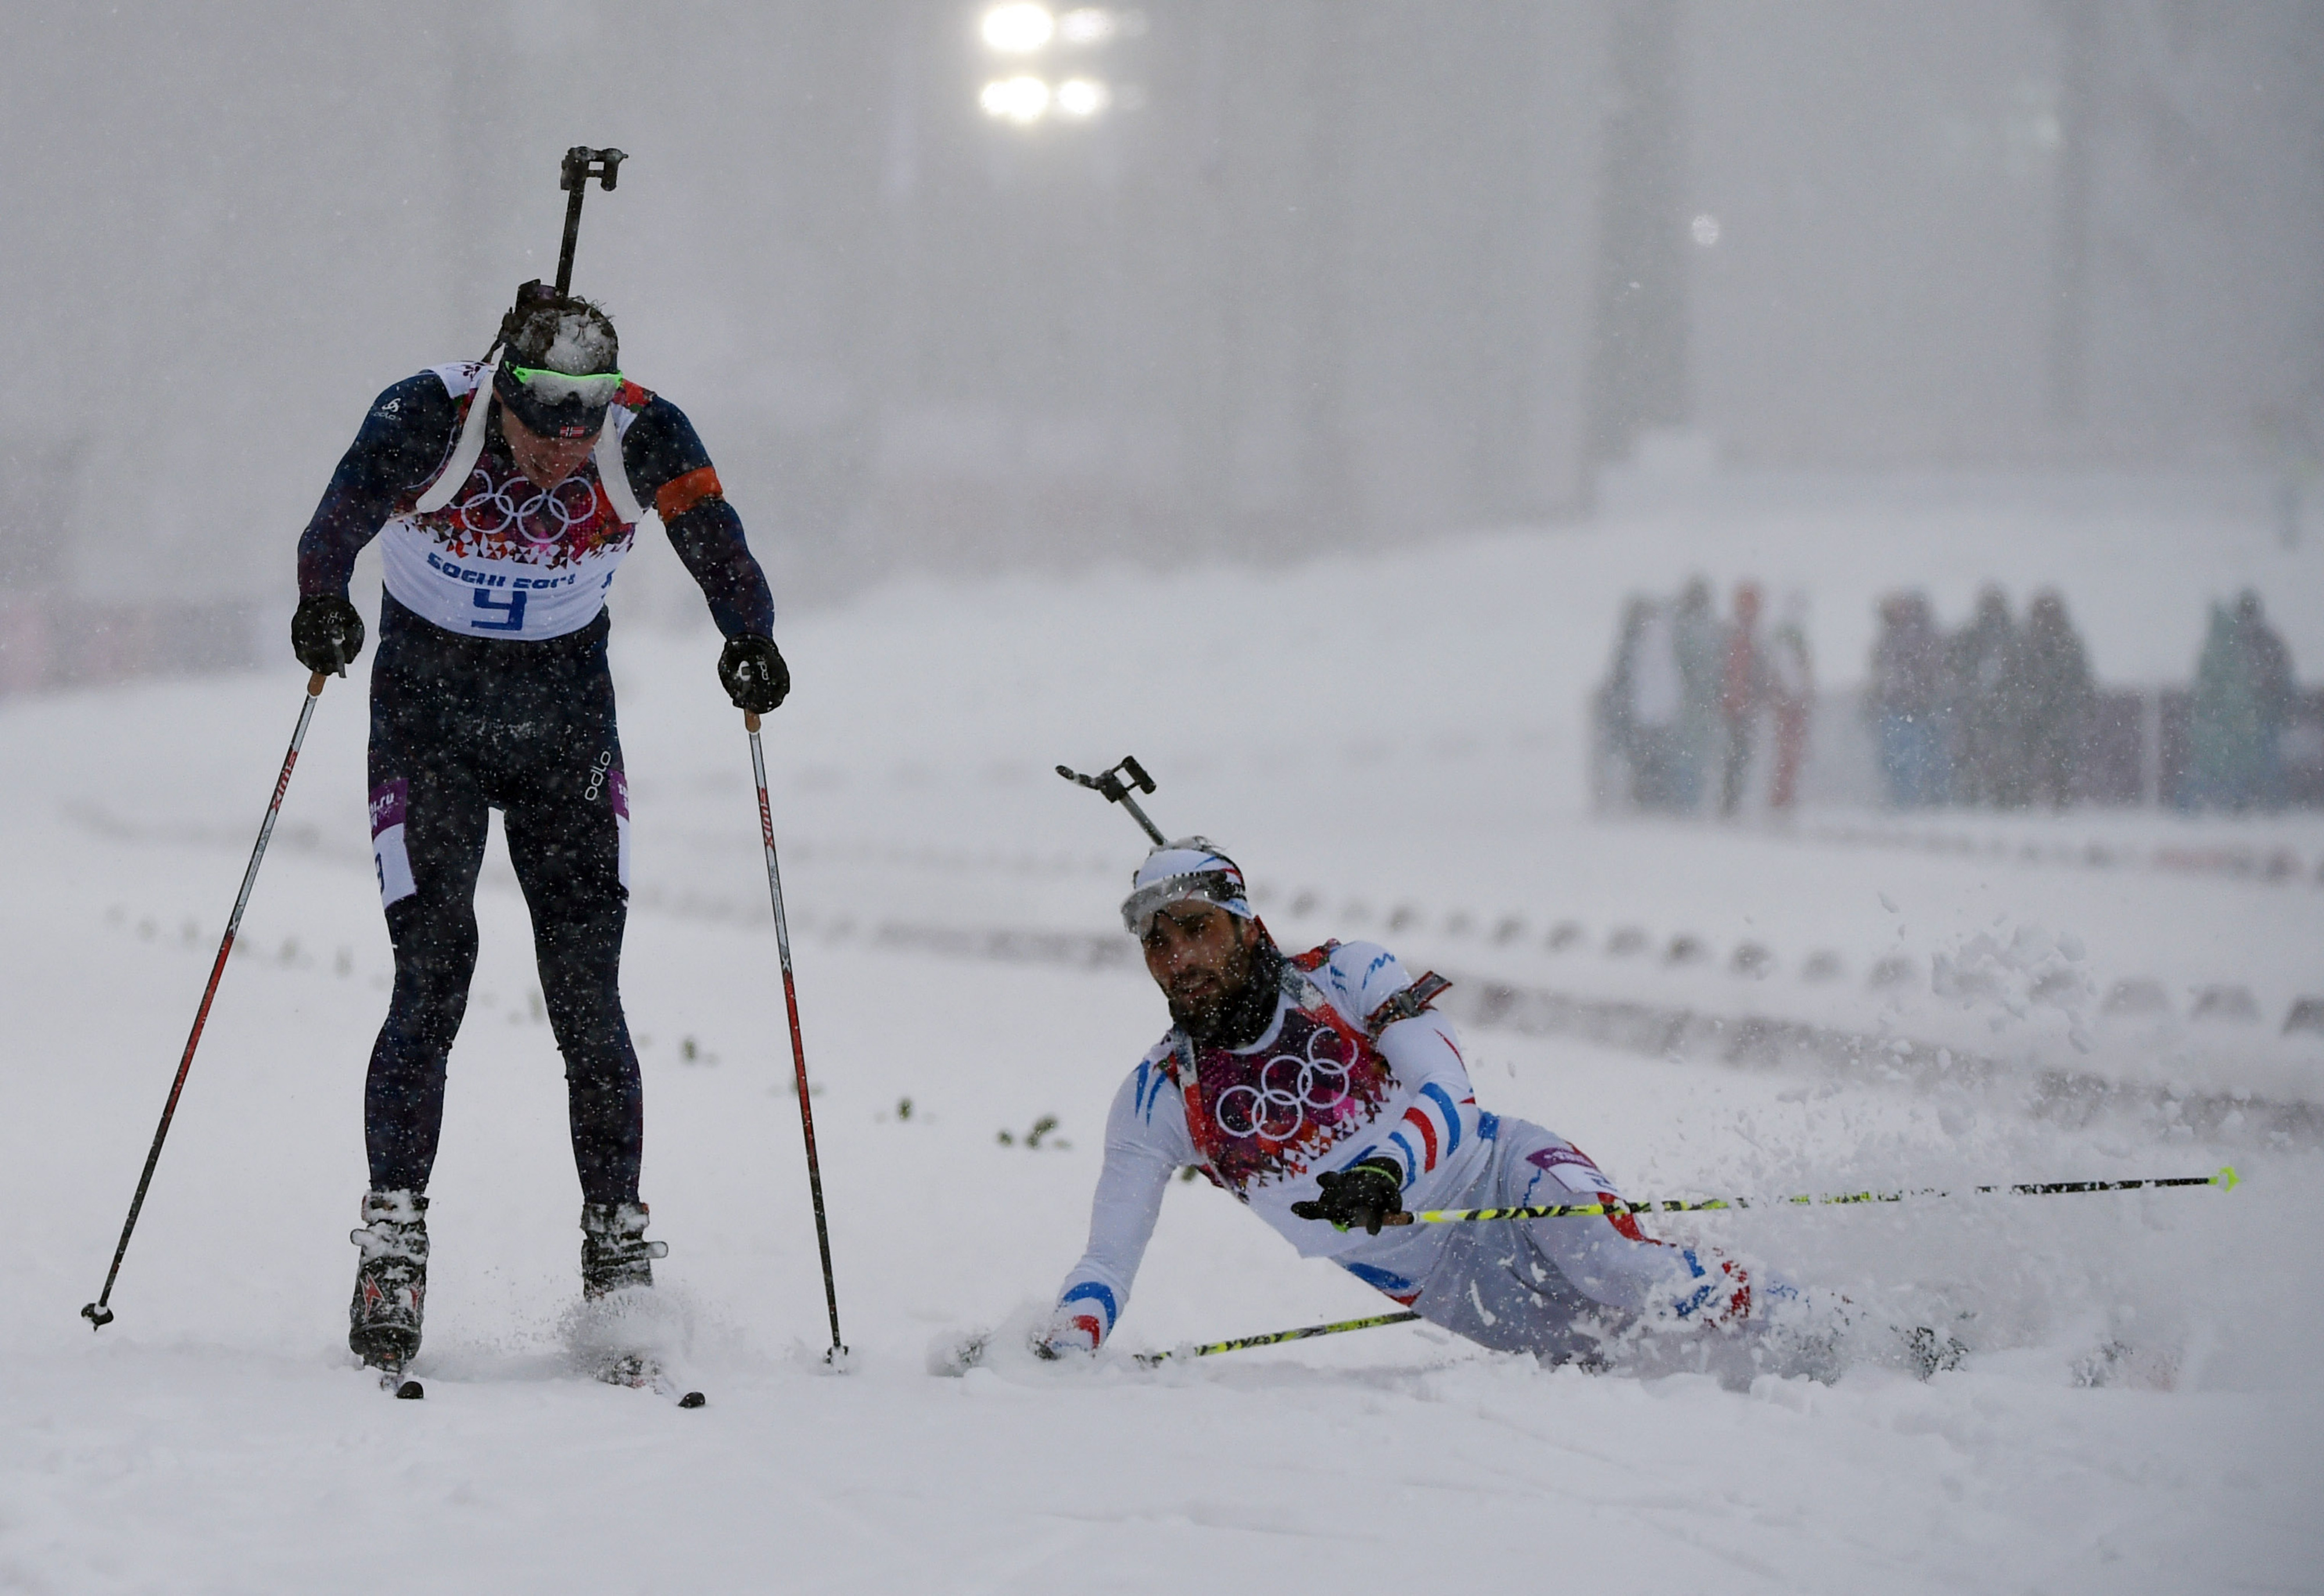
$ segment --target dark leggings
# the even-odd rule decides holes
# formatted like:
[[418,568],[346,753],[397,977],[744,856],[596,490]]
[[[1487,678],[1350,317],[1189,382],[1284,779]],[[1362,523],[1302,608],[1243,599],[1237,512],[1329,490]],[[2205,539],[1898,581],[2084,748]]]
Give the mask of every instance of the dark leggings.
[[567,637],[535,642],[464,638],[441,631],[385,596],[372,691],[369,763],[374,848],[396,964],[392,1005],[371,1056],[365,1095],[365,1130],[372,1188],[425,1190],[438,1146],[448,1054],[464,1016],[479,942],[472,899],[493,807],[502,809],[511,860],[529,906],[546,1013],[566,1064],[572,1143],[585,1201],[636,1201],[642,1140],[641,1079],[617,990],[627,891],[621,877],[621,835],[627,804],[605,649],[607,617]]

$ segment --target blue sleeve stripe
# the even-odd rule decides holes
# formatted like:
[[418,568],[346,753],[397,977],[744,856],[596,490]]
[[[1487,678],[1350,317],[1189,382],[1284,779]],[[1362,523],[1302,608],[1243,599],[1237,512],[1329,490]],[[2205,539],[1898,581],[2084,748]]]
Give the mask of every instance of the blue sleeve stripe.
[[1095,1302],[1103,1308],[1106,1315],[1106,1328],[1110,1332],[1118,1315],[1118,1308],[1113,1293],[1102,1283],[1093,1281],[1084,1281],[1065,1292],[1060,1300],[1059,1306],[1064,1307],[1082,1299]]
[[1366,1284],[1384,1293],[1395,1296],[1414,1293],[1417,1288],[1414,1283],[1389,1271],[1358,1261],[1340,1259],[1341,1265],[1348,1272]]
[[1442,1086],[1432,1082],[1422,1085],[1421,1094],[1429,1098],[1440,1108],[1448,1130],[1448,1139],[1443,1153],[1448,1158],[1459,1148],[1461,1138],[1461,1123],[1458,1107]]
[[1388,1140],[1401,1149],[1406,1167],[1406,1176],[1402,1184],[1407,1189],[1412,1184],[1418,1167],[1418,1161],[1411,1146],[1400,1131],[1390,1134]]

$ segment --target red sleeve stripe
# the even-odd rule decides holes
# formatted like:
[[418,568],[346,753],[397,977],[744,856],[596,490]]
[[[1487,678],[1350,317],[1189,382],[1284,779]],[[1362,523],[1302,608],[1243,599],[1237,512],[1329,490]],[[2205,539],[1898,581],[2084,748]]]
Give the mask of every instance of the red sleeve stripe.
[[[1604,1216],[1618,1232],[1632,1241],[1652,1243],[1655,1240],[1646,1235],[1633,1214],[1627,1212],[1610,1212]],[[1619,1197],[1612,1192],[1601,1190],[1596,1193],[1601,1203],[1612,1209],[1620,1203]]]

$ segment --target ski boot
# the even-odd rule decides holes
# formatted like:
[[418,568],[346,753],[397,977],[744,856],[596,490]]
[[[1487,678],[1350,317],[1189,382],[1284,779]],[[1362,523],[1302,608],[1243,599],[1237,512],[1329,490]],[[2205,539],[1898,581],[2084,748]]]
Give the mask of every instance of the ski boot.
[[648,1241],[642,1236],[650,1214],[643,1203],[625,1202],[618,1204],[586,1203],[582,1213],[582,1271],[585,1299],[592,1301],[627,1288],[650,1288],[653,1284],[651,1260],[667,1256],[667,1243],[659,1241]]
[[351,1241],[363,1251],[350,1310],[349,1346],[365,1365],[395,1374],[416,1354],[420,1343],[429,1244],[425,1219],[428,1198],[405,1190],[366,1194],[360,1210],[364,1224],[351,1232]]
[[1927,1326],[1917,1326],[1903,1335],[1906,1365],[1917,1379],[1926,1383],[1938,1373],[1958,1370],[1971,1349],[1956,1337]]
[[[650,1291],[653,1284],[651,1260],[667,1255],[667,1243],[643,1239],[650,1211],[640,1202],[585,1204],[581,1222],[584,1232],[582,1267],[585,1304],[605,1303],[595,1316],[587,1336],[598,1379],[613,1384],[658,1389],[669,1384],[659,1356],[648,1348],[653,1341],[654,1309],[650,1301],[630,1294]],[[681,1406],[701,1406],[700,1394],[670,1392]]]

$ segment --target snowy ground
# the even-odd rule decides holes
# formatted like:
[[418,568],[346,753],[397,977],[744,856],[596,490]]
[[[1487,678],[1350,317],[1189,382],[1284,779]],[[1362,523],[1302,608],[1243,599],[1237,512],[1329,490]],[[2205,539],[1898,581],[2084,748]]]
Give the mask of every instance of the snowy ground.
[[[361,680],[330,686],[102,1335],[74,1315],[97,1289],[299,698],[295,671],[15,702],[0,708],[0,842],[13,893],[0,928],[0,1207],[20,1221],[0,1275],[0,1590],[659,1591],[706,1584],[828,1591],[1296,1591],[1588,1581],[1615,1591],[2324,1590],[2312,1498],[2324,1464],[2319,1146],[2253,1121],[2196,1133],[2170,1110],[2174,1092],[2324,1105],[2324,1037],[2274,1035],[2289,1001],[2324,991],[2324,890],[2288,883],[1843,844],[1822,832],[1595,823],[1582,811],[1579,709],[1626,585],[1667,585],[1694,565],[1815,575],[1820,614],[1845,612],[1923,558],[1917,530],[1866,551],[1811,526],[1742,545],[1667,530],[1485,540],[1276,573],[896,587],[784,627],[800,691],[769,733],[852,1374],[821,1374],[822,1305],[742,733],[710,683],[711,642],[615,629],[640,888],[624,983],[649,1080],[647,1195],[672,1254],[660,1273],[711,1406],[696,1413],[571,1377],[562,1352],[578,1245],[558,1060],[537,1011],[521,900],[497,862],[479,899],[486,940],[437,1169],[425,1403],[382,1400],[342,1351],[361,1163],[359,1088],[389,965],[363,831]],[[2075,1067],[2139,1089],[2083,1124],[2026,1117],[2008,1079],[1959,1085],[1659,1057],[1480,1029],[1480,1094],[1578,1139],[1637,1196],[2207,1172],[2234,1161],[2242,1189],[1720,1216],[1680,1229],[1973,1344],[1968,1366],[1927,1384],[1868,1361],[1831,1386],[1551,1374],[1402,1327],[1145,1370],[998,1364],[959,1380],[926,1372],[931,1342],[1027,1312],[1078,1252],[1104,1104],[1161,1017],[1137,973],[899,951],[896,931],[998,927],[1104,936],[1137,842],[1126,822],[1048,773],[1135,752],[1158,774],[1165,826],[1213,833],[1246,862],[1285,939],[1367,935],[1446,968],[1568,992],[1949,1043],[2015,1068]],[[1207,1185],[1176,1185],[1118,1345],[1153,1349],[1386,1308],[1329,1265],[1304,1263]],[[2007,526],[1953,528],[1943,562],[2031,582],[2070,556],[2106,591],[2081,602],[2103,671],[2153,678],[2140,608],[2265,576],[2280,608],[2324,614],[2314,560],[2165,529],[2111,564],[2059,531],[2048,554]],[[2012,836],[2323,852],[2313,816],[2236,823],[2124,816],[2012,821]],[[2227,981],[2256,993],[2264,1024],[2199,1026],[2187,994]],[[2127,977],[2162,983],[2174,1007],[2142,1030],[2097,1010]],[[1710,946],[1701,964],[1606,953],[1622,927]],[[1928,990],[1935,957],[1984,962],[1967,1007]],[[1774,951],[1764,981],[1725,967],[1741,940]],[[1061,1127],[1038,1151],[997,1141],[1047,1114]],[[1868,984],[1886,956],[1918,961],[1904,990]]]

